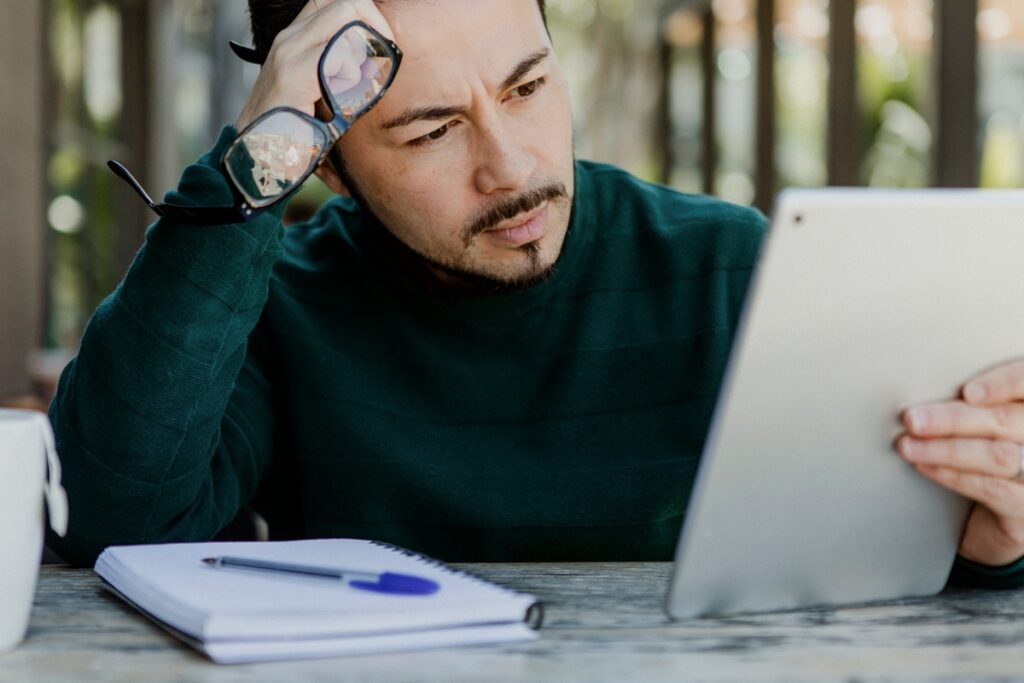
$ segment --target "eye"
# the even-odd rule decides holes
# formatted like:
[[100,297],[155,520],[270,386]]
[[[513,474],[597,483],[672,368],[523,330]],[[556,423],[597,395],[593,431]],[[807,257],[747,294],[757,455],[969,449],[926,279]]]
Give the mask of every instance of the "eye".
[[415,146],[424,146],[440,140],[446,136],[454,126],[458,124],[458,121],[452,121],[445,124],[439,128],[423,136],[411,140],[408,144]]
[[537,92],[546,82],[546,78],[540,78],[520,86],[514,89],[512,93],[521,98],[528,98]]

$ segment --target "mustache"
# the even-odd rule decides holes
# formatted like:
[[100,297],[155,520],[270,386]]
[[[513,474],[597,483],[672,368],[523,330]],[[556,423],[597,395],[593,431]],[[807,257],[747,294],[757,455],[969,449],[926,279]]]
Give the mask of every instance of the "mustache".
[[520,195],[501,200],[491,206],[484,209],[475,217],[469,221],[464,234],[464,241],[468,245],[473,238],[481,233],[497,226],[503,222],[535,209],[547,201],[560,198],[568,198],[567,190],[564,184],[559,182],[553,182],[527,191]]

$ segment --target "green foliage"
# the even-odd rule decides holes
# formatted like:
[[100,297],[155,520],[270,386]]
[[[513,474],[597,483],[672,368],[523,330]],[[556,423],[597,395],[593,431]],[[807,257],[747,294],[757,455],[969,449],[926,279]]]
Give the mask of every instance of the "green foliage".
[[858,61],[860,106],[862,122],[862,134],[866,150],[862,172],[863,183],[874,186],[897,187],[923,187],[929,185],[932,136],[929,122],[923,113],[929,105],[925,98],[929,76],[930,60],[926,55],[910,54],[902,49],[892,56],[882,56],[868,49],[861,49]]

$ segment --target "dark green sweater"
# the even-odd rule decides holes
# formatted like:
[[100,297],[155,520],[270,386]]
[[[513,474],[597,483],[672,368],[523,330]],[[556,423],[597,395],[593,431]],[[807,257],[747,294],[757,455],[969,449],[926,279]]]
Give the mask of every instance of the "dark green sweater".
[[[611,166],[577,163],[575,211],[562,255],[550,280],[524,291],[455,300],[432,293],[398,254],[388,234],[364,220],[355,204],[342,198],[329,203],[307,224],[283,230],[277,213],[244,225],[200,228],[157,221],[122,285],[100,306],[86,330],[79,355],[63,374],[52,410],[71,508],[68,537],[50,542],[67,560],[87,565],[106,544],[209,540],[248,502],[267,518],[274,538],[346,536],[381,539],[450,561],[671,560],[741,306],[764,228],[764,218],[753,210],[644,183]],[[228,204],[231,195],[216,162],[235,133],[228,127],[211,153],[186,170],[174,201],[201,205]]]
[[[80,353],[63,374],[52,409],[71,507],[69,537],[52,545],[69,561],[88,564],[107,544],[210,539],[249,501],[267,518],[273,538],[348,536],[382,539],[451,561],[671,559],[765,220],[753,210],[650,185],[612,167],[582,162],[576,165],[577,191],[571,228],[552,278],[528,290],[453,300],[431,293],[398,257],[383,230],[364,221],[354,202],[334,199],[306,224],[283,230],[276,214],[243,225],[199,228],[157,221],[123,283],[99,308],[85,331]],[[216,162],[235,131],[228,128],[209,155],[187,169],[173,201],[199,205],[228,204],[231,195]]]

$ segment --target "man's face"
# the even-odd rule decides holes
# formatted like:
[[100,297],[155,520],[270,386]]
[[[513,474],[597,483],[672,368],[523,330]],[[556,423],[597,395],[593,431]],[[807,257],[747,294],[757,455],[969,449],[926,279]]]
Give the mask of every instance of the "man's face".
[[431,0],[404,0],[380,5],[406,57],[388,94],[340,140],[340,150],[355,191],[394,236],[427,260],[441,279],[458,280],[461,274],[503,285],[525,285],[544,278],[559,256],[569,224],[573,192],[572,119],[566,82],[544,27],[536,0]]

